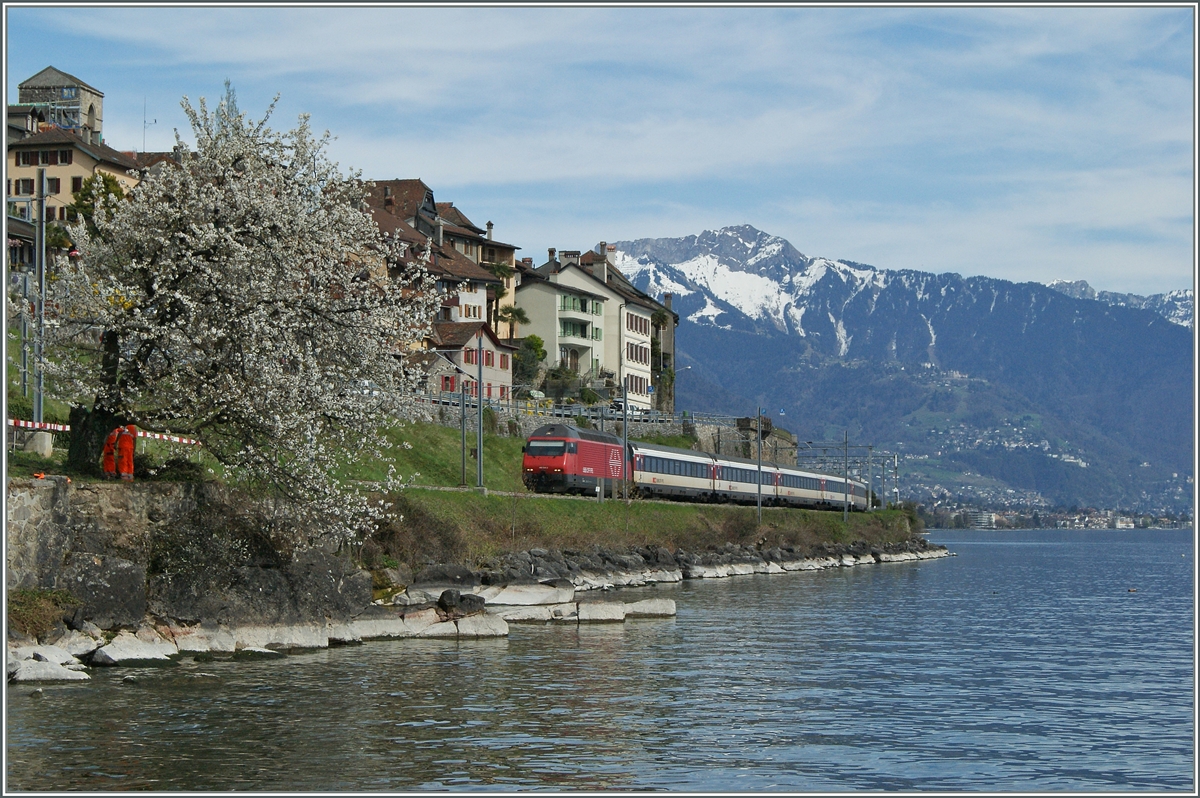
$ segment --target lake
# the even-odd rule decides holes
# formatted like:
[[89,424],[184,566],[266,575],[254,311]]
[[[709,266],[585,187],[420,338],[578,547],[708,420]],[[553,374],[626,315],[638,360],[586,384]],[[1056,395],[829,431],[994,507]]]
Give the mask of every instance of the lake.
[[472,641],[379,641],[263,662],[212,662],[157,669],[93,669],[90,683],[9,686],[7,697],[7,790],[374,790],[663,789],[705,791],[954,790],[1075,791],[1194,789],[1193,531],[1041,530],[1037,531],[934,531],[929,536],[958,555],[938,560],[683,582],[677,585],[617,591],[614,599],[669,597],[677,601],[678,618],[581,627],[513,625],[508,639]]

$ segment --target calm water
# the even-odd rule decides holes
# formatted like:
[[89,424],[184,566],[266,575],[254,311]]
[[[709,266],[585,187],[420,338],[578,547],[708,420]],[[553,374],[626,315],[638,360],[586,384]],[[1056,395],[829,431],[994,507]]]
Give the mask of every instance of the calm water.
[[724,791],[798,790],[1191,790],[1194,785],[1193,545],[1191,531],[1035,531],[1031,532],[934,532],[958,557],[943,560],[697,582],[617,593],[627,600],[659,594],[677,600],[678,618],[589,627],[514,626],[507,641],[375,642],[271,662],[186,664],[169,669],[95,671],[92,683],[47,686],[38,698],[27,685],[8,690],[7,789],[394,790],[422,789],[619,788]]

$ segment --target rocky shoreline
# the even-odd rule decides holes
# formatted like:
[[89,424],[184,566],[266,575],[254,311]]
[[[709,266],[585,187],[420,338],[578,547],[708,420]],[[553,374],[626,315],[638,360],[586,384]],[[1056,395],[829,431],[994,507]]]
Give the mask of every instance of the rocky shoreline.
[[171,665],[182,658],[259,659],[379,639],[471,639],[505,637],[512,623],[574,624],[621,623],[631,619],[673,617],[677,608],[670,598],[652,598],[627,603],[611,598],[612,589],[754,574],[773,574],[945,557],[950,552],[919,537],[883,546],[826,543],[806,548],[727,544],[719,550],[702,552],[651,548],[556,550],[537,548],[509,553],[471,567],[433,564],[414,575],[402,567],[366,572],[339,554],[316,547],[223,569],[202,567],[188,574],[155,571],[153,541],[205,499],[200,492],[151,486],[139,494],[106,490],[106,485],[70,491],[63,480],[45,481],[15,495],[10,481],[7,574],[9,588],[68,591],[79,600],[48,633],[34,639],[9,632],[7,678],[13,682],[87,680],[89,667]]

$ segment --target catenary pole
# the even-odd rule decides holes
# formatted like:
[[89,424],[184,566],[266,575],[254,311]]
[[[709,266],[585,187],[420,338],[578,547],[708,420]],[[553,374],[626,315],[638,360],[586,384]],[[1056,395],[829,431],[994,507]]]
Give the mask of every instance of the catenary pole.
[[460,485],[465,488],[466,484],[466,423],[465,419],[467,388],[465,376],[465,372],[459,376],[460,388],[460,404],[462,468]]
[[756,411],[755,427],[757,440],[757,498],[756,502],[757,506],[757,521],[760,526],[762,522],[762,428],[763,409],[757,406]]
[[844,433],[844,452],[843,475],[844,502],[843,517],[844,522],[848,522],[849,490],[848,459],[848,428]]
[[44,370],[43,365],[45,326],[46,266],[46,170],[40,167],[37,171],[37,192],[38,224],[36,230],[36,264],[38,287],[37,310],[37,335],[35,340],[34,361],[34,374],[33,421],[43,423],[44,397]]
[[477,356],[477,369],[478,377],[476,387],[478,429],[477,434],[477,487],[483,488],[483,359],[483,338],[485,326],[481,325],[478,333]]

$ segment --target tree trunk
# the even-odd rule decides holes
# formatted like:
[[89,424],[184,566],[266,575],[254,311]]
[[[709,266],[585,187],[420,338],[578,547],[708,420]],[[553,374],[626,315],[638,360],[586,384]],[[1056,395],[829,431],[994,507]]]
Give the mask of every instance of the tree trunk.
[[[69,418],[71,429],[67,463],[71,468],[81,473],[100,474],[100,462],[105,438],[114,428],[129,423],[124,414],[113,410],[103,394],[95,399],[93,411],[81,405],[72,405]],[[110,331],[102,333],[101,342],[104,351],[101,364],[105,381],[111,393],[115,388],[118,376],[119,350],[118,336]]]
[[79,473],[100,474],[100,460],[105,438],[115,427],[124,425],[127,421],[121,416],[113,413],[98,404],[94,412],[81,405],[72,406],[69,418],[71,430],[67,461],[68,466]]

